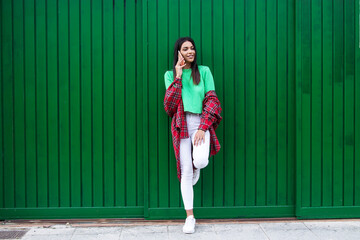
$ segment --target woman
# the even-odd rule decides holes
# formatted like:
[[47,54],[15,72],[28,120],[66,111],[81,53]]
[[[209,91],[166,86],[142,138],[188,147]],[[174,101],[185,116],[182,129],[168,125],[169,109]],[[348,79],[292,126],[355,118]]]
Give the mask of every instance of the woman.
[[209,67],[201,65],[198,66],[196,62],[196,49],[194,41],[189,37],[184,37],[177,40],[175,44],[174,51],[173,69],[166,72],[164,76],[165,80],[166,91],[164,101],[164,107],[166,112],[172,119],[171,129],[172,131],[173,143],[177,164],[178,179],[181,183],[181,192],[183,201],[187,216],[183,229],[183,233],[193,233],[195,230],[195,220],[193,212],[193,187],[199,179],[200,174],[200,170],[208,165],[209,151],[210,148],[210,156],[215,155],[220,149],[220,145],[216,136],[215,131],[222,118],[220,115],[222,109],[219,101],[215,93],[214,80]]

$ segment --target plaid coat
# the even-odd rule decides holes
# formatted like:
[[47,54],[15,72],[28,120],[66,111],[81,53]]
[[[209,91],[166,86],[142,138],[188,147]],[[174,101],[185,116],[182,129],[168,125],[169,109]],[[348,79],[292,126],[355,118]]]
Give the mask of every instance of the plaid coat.
[[[164,101],[164,107],[166,112],[172,119],[171,127],[174,150],[177,163],[177,175],[180,182],[181,182],[180,153],[180,139],[189,138],[189,135],[187,129],[187,124],[182,101],[181,94],[182,84],[181,79],[175,78],[173,82],[166,91]],[[220,144],[216,136],[215,131],[219,124],[222,119],[220,115],[222,109],[220,105],[220,102],[214,90],[206,92],[203,102],[203,109],[200,122],[199,129],[204,130],[204,131],[209,130],[210,134],[210,156],[215,155],[220,149]]]

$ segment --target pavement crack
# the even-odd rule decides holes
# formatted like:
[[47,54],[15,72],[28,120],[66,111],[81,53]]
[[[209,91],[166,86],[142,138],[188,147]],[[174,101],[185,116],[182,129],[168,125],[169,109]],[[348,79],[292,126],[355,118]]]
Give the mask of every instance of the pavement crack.
[[310,230],[309,231],[315,235],[319,240],[322,240],[322,238],[312,231],[305,223],[306,222],[302,222],[303,224],[303,226],[304,224],[306,228]]
[[261,225],[262,224],[258,224],[263,232],[267,238],[269,240],[270,240],[270,238],[267,234],[266,232]]

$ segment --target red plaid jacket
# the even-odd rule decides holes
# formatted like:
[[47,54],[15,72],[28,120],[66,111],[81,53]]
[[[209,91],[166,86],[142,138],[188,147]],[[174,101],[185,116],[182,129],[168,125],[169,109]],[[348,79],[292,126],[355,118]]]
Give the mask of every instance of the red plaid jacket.
[[[164,101],[164,107],[166,112],[172,119],[171,127],[174,150],[177,163],[177,175],[180,182],[181,182],[180,154],[180,139],[189,138],[187,128],[187,124],[182,101],[181,95],[182,83],[181,79],[175,78],[173,82],[166,91]],[[199,128],[205,131],[209,129],[210,135],[210,156],[215,155],[219,151],[221,146],[216,136],[215,131],[219,124],[222,119],[220,115],[222,109],[218,98],[214,90],[206,92],[203,102],[203,110],[201,115],[201,119]]]

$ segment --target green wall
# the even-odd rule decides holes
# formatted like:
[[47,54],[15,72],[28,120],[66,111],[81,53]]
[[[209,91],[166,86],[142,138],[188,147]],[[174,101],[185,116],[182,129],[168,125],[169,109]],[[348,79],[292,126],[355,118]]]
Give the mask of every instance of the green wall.
[[340,217],[360,217],[360,63],[359,16],[360,1],[336,1],[304,0],[297,3],[296,86],[297,98],[296,102],[297,124],[296,128],[297,146],[297,218]]
[[127,2],[126,6],[118,1],[114,6],[112,1],[11,1],[3,0],[1,7],[1,95],[2,103],[1,120],[2,152],[0,178],[0,215],[6,218],[56,218],[79,217],[142,217],[144,210],[144,197],[143,114],[142,63],[143,46],[142,37],[142,3]]
[[210,159],[210,165],[202,171],[200,181],[195,187],[195,213],[198,218],[225,218],[282,217],[315,218],[360,217],[360,73],[359,12],[360,4],[357,0],[335,1],[307,0],[302,1],[268,0],[201,1],[197,0],[79,1],[0,0],[0,74],[0,219],[31,218],[131,218],[164,219],[185,217],[178,180],[170,130],[170,119],[162,108],[165,91],[164,73],[172,67],[173,44],[179,36],[191,36],[197,45],[198,63],[209,66],[214,76],[216,91],[223,108],[223,120],[216,132],[222,146],[221,152]]

